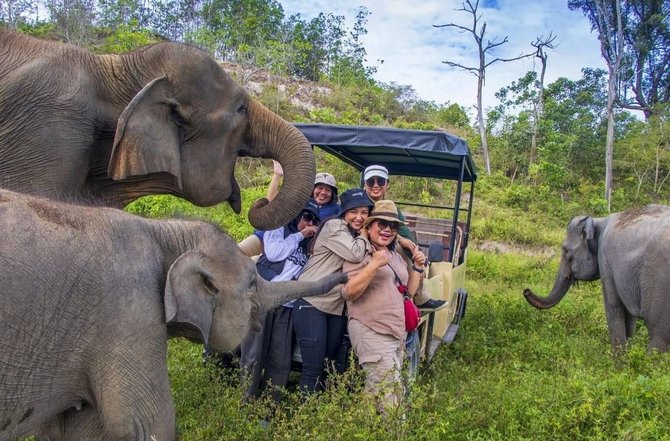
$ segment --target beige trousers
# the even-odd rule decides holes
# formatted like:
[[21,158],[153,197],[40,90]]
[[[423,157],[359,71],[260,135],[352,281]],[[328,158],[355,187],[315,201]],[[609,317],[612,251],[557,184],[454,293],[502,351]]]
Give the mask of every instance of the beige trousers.
[[401,369],[403,360],[404,344],[404,339],[399,339],[391,335],[379,334],[354,318],[348,321],[348,331],[351,343],[360,364],[366,374],[365,391],[376,398],[378,411],[382,414],[387,414],[389,409],[398,406],[399,400],[403,393],[403,388],[401,376]]

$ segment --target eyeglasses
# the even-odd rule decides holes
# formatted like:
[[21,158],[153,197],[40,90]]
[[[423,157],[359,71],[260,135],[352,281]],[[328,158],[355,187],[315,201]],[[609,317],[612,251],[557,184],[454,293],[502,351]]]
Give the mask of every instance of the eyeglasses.
[[373,187],[375,184],[375,182],[381,187],[385,185],[388,181],[386,178],[380,177],[370,177],[365,181],[366,183],[369,187]]
[[399,222],[394,222],[388,221],[381,219],[376,220],[379,230],[383,230],[389,227],[392,232],[397,232],[400,226]]
[[302,219],[307,220],[305,221],[311,222],[315,225],[318,225],[320,221],[319,218],[312,213],[307,211],[302,213]]

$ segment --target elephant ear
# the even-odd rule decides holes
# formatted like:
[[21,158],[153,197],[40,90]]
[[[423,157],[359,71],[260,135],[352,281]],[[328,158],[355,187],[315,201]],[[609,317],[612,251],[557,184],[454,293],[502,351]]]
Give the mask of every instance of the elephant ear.
[[215,295],[217,290],[210,272],[207,268],[209,264],[209,259],[199,252],[190,251],[181,255],[171,266],[168,272],[164,298],[166,323],[187,323],[196,327],[201,333],[205,344],[207,344],[211,326],[215,304]]
[[582,232],[582,236],[584,240],[588,246],[589,250],[592,254],[597,255],[598,247],[597,240],[595,240],[595,226],[593,218],[589,216],[582,216],[579,220],[578,224],[580,225]]
[[141,91],[134,97],[122,113],[118,121],[108,171],[109,176],[114,180],[119,180],[135,176],[143,176],[153,173],[166,172],[176,177],[181,188],[179,137],[179,129],[173,118],[172,112],[177,103],[168,97],[166,90],[168,79],[164,76],[153,80],[143,87]]

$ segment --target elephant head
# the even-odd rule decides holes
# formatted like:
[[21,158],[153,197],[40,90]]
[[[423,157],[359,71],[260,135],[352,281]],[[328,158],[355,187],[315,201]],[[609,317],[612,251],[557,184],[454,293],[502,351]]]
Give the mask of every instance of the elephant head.
[[555,306],[565,295],[572,284],[576,281],[592,281],[600,278],[600,272],[598,262],[598,232],[593,218],[586,216],[579,216],[572,219],[567,226],[567,234],[562,246],[562,253],[558,271],[551,293],[545,298],[538,297],[529,289],[524,289],[524,296],[531,305],[539,309],[546,309]]
[[249,212],[249,220],[257,229],[268,230],[287,224],[304,205],[312,192],[315,168],[311,146],[300,131],[253,99],[207,54],[192,47],[171,43],[163,43],[120,57],[122,65],[132,66],[138,82],[145,85],[122,111],[117,124],[108,171],[109,176],[116,181],[140,177],[151,177],[158,188],[164,180],[172,181],[173,192],[200,206],[208,206],[227,200],[237,214],[241,208],[240,190],[234,175],[234,167],[238,155],[276,159],[285,170],[285,180],[277,197],[269,203],[266,198],[255,202]]
[[[190,251],[181,255],[172,265],[168,273],[165,292],[165,308],[166,322],[182,329],[171,334],[185,336],[193,340],[204,342],[220,353],[234,349],[251,329],[258,329],[266,312],[290,300],[326,293],[339,283],[346,283],[348,277],[343,273],[331,274],[318,281],[310,282],[301,281],[271,282],[265,281],[256,271],[253,261],[245,256],[239,259],[243,262],[242,267],[232,271],[228,264],[199,251]],[[237,250],[233,251],[229,250],[237,258],[241,251]],[[191,327],[186,332],[184,326]],[[224,261],[230,262],[230,256]]]

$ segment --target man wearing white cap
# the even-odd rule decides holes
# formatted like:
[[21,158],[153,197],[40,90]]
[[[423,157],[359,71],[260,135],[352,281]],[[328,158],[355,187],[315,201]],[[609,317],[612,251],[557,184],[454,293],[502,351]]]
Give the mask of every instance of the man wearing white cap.
[[[381,165],[370,165],[364,171],[363,175],[364,183],[364,187],[369,197],[375,202],[384,199],[388,199],[385,196],[388,189],[389,179],[388,169]],[[397,240],[400,245],[406,252],[410,258],[419,250],[413,234],[409,228],[405,223],[405,217],[398,207],[398,216],[401,222]],[[436,309],[447,303],[443,300],[431,299],[425,291],[420,289],[414,298],[415,304],[423,309]]]

